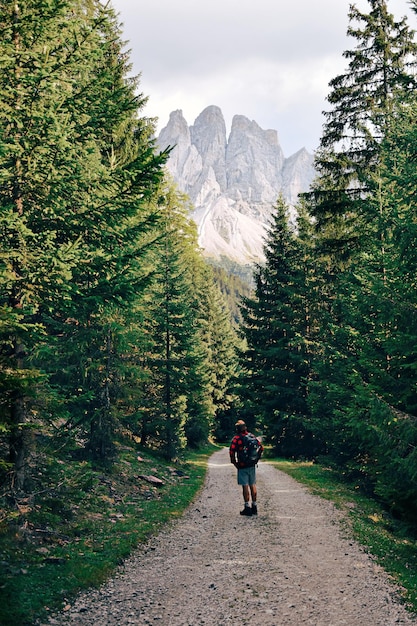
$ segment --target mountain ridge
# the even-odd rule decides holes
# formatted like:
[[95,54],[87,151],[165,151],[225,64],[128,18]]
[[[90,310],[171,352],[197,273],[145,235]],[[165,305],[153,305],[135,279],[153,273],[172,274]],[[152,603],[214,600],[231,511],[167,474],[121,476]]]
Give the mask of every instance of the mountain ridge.
[[198,227],[199,243],[207,256],[219,259],[224,256],[240,264],[249,264],[262,262],[264,258],[263,249],[265,237],[276,200],[281,193],[291,209],[292,217],[299,192],[307,191],[314,177],[313,157],[304,147],[286,159],[280,145],[277,131],[273,129],[262,129],[256,122],[242,115],[234,115],[228,137],[222,110],[214,104],[203,109],[192,125],[188,125],[181,110],[171,112],[168,123],[161,131],[157,139],[158,146],[162,149],[173,146],[167,165],[169,171],[180,190],[187,194],[195,208],[192,215]]

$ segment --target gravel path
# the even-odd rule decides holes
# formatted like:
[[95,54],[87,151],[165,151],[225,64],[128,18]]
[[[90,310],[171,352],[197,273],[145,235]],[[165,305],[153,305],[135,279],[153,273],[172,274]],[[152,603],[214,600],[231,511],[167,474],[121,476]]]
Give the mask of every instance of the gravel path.
[[400,603],[398,593],[385,574],[355,543],[344,538],[339,526],[340,514],[330,503],[308,493],[306,488],[264,461],[258,465],[258,517],[243,517],[238,514],[242,504],[241,488],[236,485],[236,469],[229,463],[227,448],[212,455],[204,490],[182,518],[156,537],[127,561],[115,577],[99,589],[80,595],[68,611],[49,620],[48,625],[113,626],[157,624],[163,626],[214,626],[251,624],[257,626],[388,626],[400,624],[417,624],[417,615],[413,618]]

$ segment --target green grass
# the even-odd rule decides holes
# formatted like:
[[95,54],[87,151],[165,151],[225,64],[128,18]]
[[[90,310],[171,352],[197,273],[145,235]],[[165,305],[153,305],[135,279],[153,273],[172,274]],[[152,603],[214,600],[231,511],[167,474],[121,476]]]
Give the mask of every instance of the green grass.
[[346,532],[361,544],[402,588],[404,601],[413,612],[417,613],[417,548],[416,529],[411,529],[400,521],[394,518],[386,511],[372,498],[364,496],[356,485],[345,482],[332,470],[323,466],[307,462],[295,462],[272,459],[273,464],[278,468],[291,476],[301,483],[305,484],[312,493],[331,501],[344,513],[347,527]]
[[[111,470],[105,473],[92,468],[89,462],[48,460],[48,474],[49,487],[36,495],[17,503],[17,511],[4,505],[0,510],[0,625],[5,626],[28,626],[47,617],[48,613],[62,609],[80,590],[103,583],[134,549],[159,531],[162,526],[179,517],[196,496],[204,482],[208,457],[215,449],[212,445],[197,453],[189,453],[183,461],[169,465],[157,456],[127,445],[119,450],[119,460]],[[156,486],[137,476],[152,475],[161,479],[164,485]]]

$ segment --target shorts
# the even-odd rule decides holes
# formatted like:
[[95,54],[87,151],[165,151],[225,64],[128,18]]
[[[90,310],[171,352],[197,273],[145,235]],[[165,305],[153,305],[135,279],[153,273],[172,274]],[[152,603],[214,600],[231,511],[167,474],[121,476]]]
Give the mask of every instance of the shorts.
[[252,467],[240,468],[238,469],[237,478],[238,485],[248,485],[250,486],[256,484],[256,470],[255,466],[250,466]]

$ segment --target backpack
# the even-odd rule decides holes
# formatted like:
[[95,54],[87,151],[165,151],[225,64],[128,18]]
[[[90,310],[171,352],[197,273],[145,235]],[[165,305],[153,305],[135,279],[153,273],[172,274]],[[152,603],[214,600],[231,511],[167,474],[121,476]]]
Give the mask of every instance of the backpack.
[[241,436],[243,443],[243,449],[238,451],[238,458],[239,462],[249,466],[257,464],[260,457],[259,451],[260,449],[259,441],[257,439],[253,434],[249,433]]

